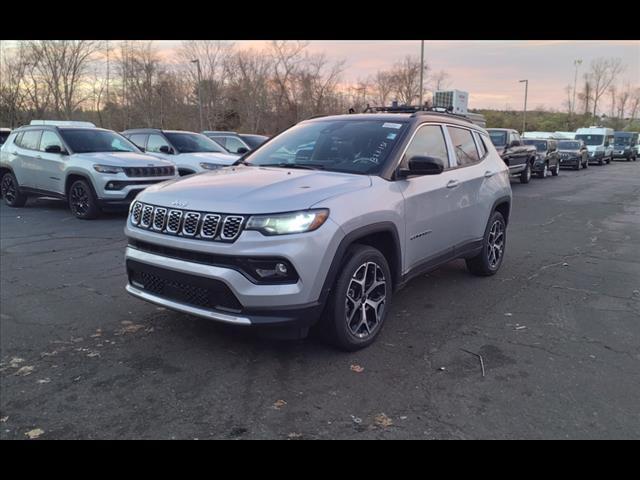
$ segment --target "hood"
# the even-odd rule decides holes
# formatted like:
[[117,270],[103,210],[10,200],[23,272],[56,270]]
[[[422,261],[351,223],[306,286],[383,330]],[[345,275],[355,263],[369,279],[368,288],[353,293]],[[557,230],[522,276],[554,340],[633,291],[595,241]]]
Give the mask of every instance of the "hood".
[[240,156],[240,155],[212,152],[196,152],[192,153],[183,153],[173,156],[177,164],[187,163],[196,165],[202,162],[207,162],[224,165],[230,165],[236,161]]
[[171,207],[173,202],[181,202],[183,209],[224,213],[251,214],[285,212],[309,208],[321,201],[347,192],[370,187],[372,182],[369,176],[343,173],[268,167],[237,166],[190,176],[151,186],[142,192],[136,199],[155,205]]
[[73,154],[73,158],[81,158],[99,164],[109,165],[113,166],[132,167],[163,166],[174,166],[173,162],[161,159],[154,156],[141,153],[131,152],[94,152],[90,153],[83,153]]

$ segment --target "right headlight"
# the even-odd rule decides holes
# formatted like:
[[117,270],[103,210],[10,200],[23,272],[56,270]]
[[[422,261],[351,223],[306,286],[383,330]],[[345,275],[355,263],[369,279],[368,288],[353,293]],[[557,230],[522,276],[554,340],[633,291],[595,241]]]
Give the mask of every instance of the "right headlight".
[[265,235],[279,235],[292,234],[312,231],[317,229],[325,222],[329,215],[329,209],[318,209],[316,210],[309,210],[280,214],[251,216],[247,222],[245,229],[258,231]]
[[208,170],[216,170],[221,168],[225,165],[216,164],[207,162],[202,162],[199,164],[201,168]]

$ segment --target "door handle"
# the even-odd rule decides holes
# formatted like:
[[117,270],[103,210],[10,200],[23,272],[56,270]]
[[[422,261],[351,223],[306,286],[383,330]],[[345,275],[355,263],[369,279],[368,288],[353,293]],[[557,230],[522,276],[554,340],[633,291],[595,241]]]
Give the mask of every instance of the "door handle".
[[492,177],[497,172],[491,171],[487,170],[489,171],[485,171],[484,176],[486,178]]
[[449,188],[455,188],[459,186],[459,182],[456,180],[451,180],[447,183],[446,187]]

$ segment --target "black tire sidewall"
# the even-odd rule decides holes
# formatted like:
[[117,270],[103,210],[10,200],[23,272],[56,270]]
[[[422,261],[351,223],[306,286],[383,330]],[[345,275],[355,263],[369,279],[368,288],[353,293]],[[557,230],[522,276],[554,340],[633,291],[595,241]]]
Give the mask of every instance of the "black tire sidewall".
[[[97,202],[97,197],[95,193],[91,184],[86,180],[75,180],[71,185],[69,189],[68,198],[68,204],[71,211],[76,218],[85,220],[92,219],[96,218],[99,214],[100,211]],[[76,213],[71,205],[71,193],[74,188],[77,184],[82,184],[83,188],[88,191],[89,201],[89,207],[87,211],[84,215],[80,215]]]
[[[326,312],[328,316],[326,324],[330,330],[329,337],[338,348],[349,351],[361,349],[371,344],[377,337],[384,326],[389,310],[392,297],[392,276],[387,260],[381,252],[373,247],[362,245],[355,245],[349,248],[344,258],[348,259],[336,279]],[[382,268],[387,282],[385,307],[382,319],[379,325],[373,333],[364,339],[359,339],[351,333],[345,320],[346,314],[345,295],[351,279],[357,268],[367,261],[373,261]]]
[[22,207],[26,202],[26,196],[20,192],[20,187],[18,182],[14,174],[10,170],[0,177],[0,189],[5,177],[11,178],[13,184],[16,191],[15,197],[13,201],[9,202],[3,194],[2,196],[4,200],[7,205],[14,208],[18,207]]
[[[495,211],[490,218],[486,228],[485,233],[483,240],[483,249],[481,253],[482,257],[482,261],[487,272],[493,274],[498,272],[503,262],[506,250],[507,240],[507,234],[506,223],[503,216],[499,211]],[[497,219],[500,219],[503,225],[504,231],[504,242],[503,253],[497,266],[498,267],[492,268],[489,264],[488,258],[487,247],[488,239],[491,227]]]

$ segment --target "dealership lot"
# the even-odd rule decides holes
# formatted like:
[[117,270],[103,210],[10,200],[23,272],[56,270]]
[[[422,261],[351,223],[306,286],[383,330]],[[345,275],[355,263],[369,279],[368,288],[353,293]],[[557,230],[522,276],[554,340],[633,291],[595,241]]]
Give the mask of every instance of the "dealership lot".
[[125,292],[123,214],[109,214],[94,222],[74,219],[62,201],[31,199],[24,210],[1,206],[0,438],[27,438],[26,434],[46,438],[640,438],[640,186],[640,162],[614,162],[608,166],[570,171],[525,185],[512,181],[514,200],[505,262],[497,276],[486,278],[470,276],[461,260],[417,279],[395,297],[388,321],[376,344],[352,355],[339,352],[314,339],[296,342],[279,342],[152,306],[128,296]]

